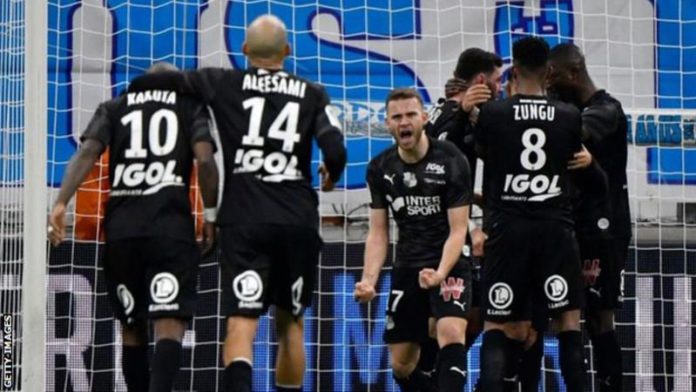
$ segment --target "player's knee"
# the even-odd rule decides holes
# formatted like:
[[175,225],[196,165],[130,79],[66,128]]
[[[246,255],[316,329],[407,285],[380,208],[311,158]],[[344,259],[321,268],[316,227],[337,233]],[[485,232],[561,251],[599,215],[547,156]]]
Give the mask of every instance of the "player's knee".
[[167,339],[181,342],[185,333],[186,323],[183,319],[171,318],[162,318],[154,320],[154,325],[155,339],[158,340]]
[[227,338],[235,340],[247,340],[251,341],[255,336],[258,323],[258,319],[238,316],[228,317],[227,324]]
[[122,341],[123,345],[130,346],[139,346],[144,345],[148,343],[147,324],[146,320],[138,319],[134,323],[127,325],[123,325],[122,332]]
[[614,319],[614,310],[599,310],[601,311],[589,313],[589,311],[586,316],[587,320],[587,326],[591,335],[599,335],[615,330]]
[[555,323],[555,327],[556,333],[567,331],[580,331],[580,310],[570,310],[562,313],[556,318]]
[[393,373],[396,378],[406,378],[414,371],[416,367],[416,363],[409,360],[405,360],[400,358],[396,358],[392,357],[391,360],[391,365]]
[[506,337],[513,340],[520,342],[524,342],[527,340],[531,326],[531,322],[511,322],[505,324],[502,329]]
[[535,345],[539,337],[539,333],[534,328],[530,328],[528,332],[527,337],[524,343],[524,350],[528,350]]
[[463,344],[465,340],[467,323],[465,319],[453,317],[445,317],[437,321],[437,338],[440,348],[450,344]]

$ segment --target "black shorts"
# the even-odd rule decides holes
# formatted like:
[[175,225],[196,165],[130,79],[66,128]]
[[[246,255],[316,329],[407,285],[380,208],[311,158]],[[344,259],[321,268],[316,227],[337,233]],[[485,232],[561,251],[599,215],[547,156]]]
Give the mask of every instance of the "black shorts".
[[223,313],[229,316],[237,315],[257,317],[266,312],[271,303],[299,317],[311,304],[322,243],[316,229],[301,227],[269,224],[221,226],[221,247],[222,251],[221,278],[223,289]]
[[461,261],[451,271],[448,276],[439,287],[428,289],[422,289],[419,285],[418,278],[421,268],[411,268],[395,267],[392,272],[390,292],[387,305],[385,329],[383,337],[386,343],[417,342],[425,342],[429,337],[428,319],[432,317],[439,319],[445,317],[455,317],[464,318],[466,311],[470,308],[471,294],[471,269],[468,263]]
[[584,305],[584,297],[579,260],[579,253],[573,228],[569,224],[553,220],[507,219],[499,222],[491,227],[485,246],[486,259],[483,268],[483,277],[484,295],[483,299],[484,319],[493,322],[519,321],[532,319],[533,311],[533,303],[540,302],[546,305],[546,309],[551,316],[564,311],[579,309]]
[[116,317],[124,324],[131,324],[137,319],[167,317],[173,317],[187,319],[193,317],[197,296],[196,290],[200,250],[195,243],[160,237],[145,237],[111,241],[107,241],[105,246],[104,269],[108,293]]
[[578,241],[581,257],[581,263],[586,295],[588,312],[596,312],[602,310],[620,309],[623,301],[622,286],[622,275],[625,259],[625,252],[620,256],[619,241],[610,238],[595,236],[578,236]]

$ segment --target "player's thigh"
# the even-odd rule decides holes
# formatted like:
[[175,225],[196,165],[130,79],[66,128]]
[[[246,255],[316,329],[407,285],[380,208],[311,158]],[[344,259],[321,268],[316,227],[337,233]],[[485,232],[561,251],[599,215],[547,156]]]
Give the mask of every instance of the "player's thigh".
[[445,317],[452,317],[465,319],[467,311],[471,308],[472,289],[471,278],[471,265],[469,260],[461,259],[452,269],[448,275],[441,283],[439,287],[428,289],[431,314],[438,320]]
[[264,225],[236,225],[234,226],[222,226],[220,230],[220,241],[222,253],[221,266],[222,301],[222,313],[228,316],[258,317],[266,312],[270,303],[269,295],[271,287],[270,275],[273,233]]
[[428,290],[421,289],[418,283],[419,268],[394,268],[392,272],[392,280],[387,304],[385,329],[383,337],[387,344],[410,342],[423,342],[429,338],[429,323],[430,311]]
[[622,298],[620,289],[621,269],[618,263],[614,241],[610,238],[595,236],[585,236],[579,235],[578,242],[580,250],[582,271],[586,300],[586,310],[589,316],[597,315],[603,310],[612,310],[620,307]]
[[482,304],[484,320],[496,323],[502,323],[519,320],[528,319],[528,300],[527,296],[530,291],[530,285],[532,281],[529,269],[534,239],[531,235],[526,221],[510,220],[501,223],[490,228],[485,246],[486,259],[483,267],[481,280],[483,288],[482,295]]
[[126,325],[132,324],[138,319],[145,319],[148,301],[145,280],[146,261],[141,258],[143,239],[134,238],[125,240],[107,241],[105,245],[103,266],[108,295],[116,318]]
[[271,263],[270,280],[272,287],[272,303],[296,317],[301,316],[306,308],[310,306],[316,282],[317,271],[322,243],[316,229],[290,226],[276,226],[277,236],[274,242],[274,252]]
[[585,304],[584,288],[580,266],[580,256],[574,230],[571,225],[560,221],[549,220],[542,223],[535,234],[538,238],[534,269],[536,271],[534,288],[536,297],[544,299],[550,315],[557,315],[567,310],[581,309]]
[[153,318],[168,317],[188,319],[192,317],[196,309],[198,268],[200,260],[200,251],[195,242],[178,240],[164,237],[153,237],[148,242],[144,255],[147,260],[146,277],[146,287],[149,293],[148,302],[148,315]]

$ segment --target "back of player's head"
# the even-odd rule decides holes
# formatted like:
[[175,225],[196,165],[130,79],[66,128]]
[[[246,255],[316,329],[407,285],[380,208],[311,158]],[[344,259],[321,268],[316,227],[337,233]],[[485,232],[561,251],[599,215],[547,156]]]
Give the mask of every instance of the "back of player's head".
[[474,47],[467,49],[461,53],[458,59],[454,74],[455,77],[469,82],[475,76],[480,73],[488,73],[492,72],[497,68],[502,67],[503,63],[501,58],[497,54],[483,50],[479,48]]
[[178,71],[178,68],[174,65],[170,63],[166,62],[158,62],[153,64],[147,69],[146,73],[149,74],[153,74],[167,72],[174,72]]
[[394,101],[412,99],[416,99],[419,103],[422,108],[424,103],[422,98],[420,94],[416,89],[412,88],[395,88],[389,93],[386,99],[385,104],[385,108],[388,108],[390,102]]
[[560,66],[573,67],[580,70],[586,70],[585,58],[580,48],[574,44],[570,43],[562,43],[553,47],[550,51],[549,56],[549,60]]
[[533,36],[529,36],[516,41],[513,45],[513,62],[515,66],[522,74],[531,75],[545,74],[547,68],[549,52],[550,51],[548,43],[542,38]]
[[244,53],[248,56],[259,59],[276,59],[285,57],[289,52],[289,47],[287,37],[286,26],[280,19],[273,15],[267,14],[255,19],[248,27],[246,33],[246,37],[243,48]]

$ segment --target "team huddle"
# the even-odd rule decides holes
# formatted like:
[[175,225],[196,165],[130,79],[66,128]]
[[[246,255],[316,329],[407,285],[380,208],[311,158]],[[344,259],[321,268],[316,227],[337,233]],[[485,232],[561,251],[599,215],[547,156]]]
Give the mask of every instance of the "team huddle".
[[[480,391],[537,391],[539,382],[544,332],[550,327],[559,338],[561,371],[569,391],[585,391],[586,370],[580,320],[582,309],[596,357],[600,391],[621,391],[621,352],[614,330],[614,310],[621,305],[621,274],[630,236],[626,172],[626,120],[619,102],[591,82],[580,49],[569,43],[551,48],[541,38],[529,37],[515,41],[505,100],[496,100],[502,89],[502,59],[477,47],[465,50],[445,88],[446,95],[428,115],[419,92],[409,88],[392,89],[386,100],[386,124],[396,143],[370,161],[366,175],[371,201],[362,277],[353,292],[359,302],[371,301],[389,249],[390,212],[399,230],[387,307],[384,340],[389,349],[393,378],[403,391],[462,391],[466,382],[468,349],[482,332]],[[223,391],[252,391],[252,346],[260,317],[274,304],[277,342],[275,384],[278,391],[301,391],[305,371],[304,312],[311,303],[321,248],[317,194],[312,185],[311,160],[314,141],[322,151],[321,191],[332,191],[347,162],[340,122],[333,114],[327,93],[320,86],[283,70],[283,60],[291,53],[284,24],[268,14],[249,24],[243,50],[251,66],[246,71],[214,68],[183,72],[159,62],[131,82],[125,94],[101,104],[84,132],[80,148],[70,162],[49,219],[49,238],[56,246],[64,239],[66,206],[99,157],[108,149],[110,192],[104,223],[106,238],[103,263],[110,301],[122,326],[122,368],[128,391],[171,391],[180,366],[183,334],[196,309],[197,268],[201,257],[219,243],[223,314],[227,317],[223,354]],[[195,168],[204,206],[203,245],[197,247],[189,193],[191,173]],[[213,155],[219,146],[223,153],[224,183],[218,202],[218,168]],[[482,193],[474,193],[477,160],[483,161]],[[470,217],[472,203],[484,209],[481,228]],[[152,357],[148,360],[148,320],[152,320],[155,344]],[[219,131],[218,142],[212,137],[211,112]]]

